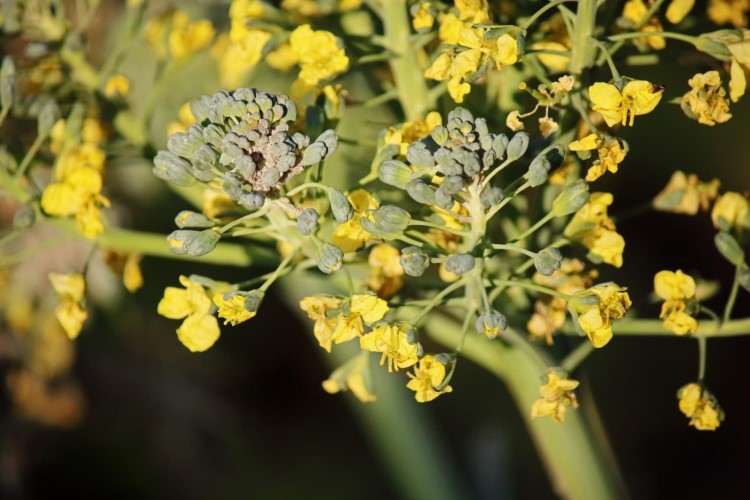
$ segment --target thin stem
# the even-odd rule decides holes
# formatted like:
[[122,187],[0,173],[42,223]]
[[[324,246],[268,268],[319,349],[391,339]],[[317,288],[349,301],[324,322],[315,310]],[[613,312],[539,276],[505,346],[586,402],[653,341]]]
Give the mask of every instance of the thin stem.
[[531,251],[514,245],[508,244],[492,244],[492,248],[499,250],[503,250],[519,252],[524,254],[534,259],[537,253]]
[[603,43],[596,39],[592,39],[594,43],[600,50],[602,54],[605,58],[611,73],[614,80],[619,80],[621,77],[618,71],[612,58],[609,53],[607,47]]
[[579,0],[555,0],[545,5],[536,12],[520,26],[523,30],[527,30],[539,17],[549,10],[556,7],[561,4],[567,2],[576,2]]
[[739,283],[740,271],[739,267],[736,267],[733,281],[729,297],[724,310],[722,318],[722,323],[725,323],[729,321],[731,314],[733,308],[736,300],[739,288]]
[[466,282],[464,279],[460,279],[448,286],[436,295],[409,323],[416,326],[426,315],[448,295],[461,287],[465,286]]
[[259,291],[266,292],[271,285],[281,276],[283,271],[297,254],[297,247],[291,251],[287,255],[275,271],[271,273],[267,280],[260,286]]
[[651,37],[655,36],[658,37],[675,39],[695,45],[696,37],[679,33],[669,32],[630,32],[610,36],[606,38],[611,41],[618,41],[638,38],[642,38],[646,36]]
[[248,221],[264,216],[268,210],[265,206],[259,210],[253,213],[246,215],[228,223],[222,227],[218,229],[218,232],[222,234],[236,226]]
[[502,163],[486,176],[484,178],[481,185],[483,189],[483,187],[488,185],[491,179],[511,163],[513,160],[508,159]]
[[512,194],[510,194],[504,199],[488,211],[486,218],[488,221],[496,214],[516,196],[523,192],[525,190],[530,187],[530,182],[526,181]]
[[519,241],[523,240],[536,231],[556,216],[553,212],[550,212],[528,229],[520,236],[513,241]]
[[[708,338],[724,338],[750,335],[750,318],[742,318],[740,319],[730,320],[719,326],[711,324],[702,324],[698,331],[690,335],[677,335],[670,331],[664,329],[662,320],[640,319],[626,319],[615,322],[613,325],[614,332],[616,336],[666,336],[678,339],[689,339],[702,336]],[[566,322],[559,332],[569,335],[578,335],[572,323]]]
[[455,354],[459,354],[461,351],[464,345],[470,329],[471,322],[476,312],[476,308],[470,308],[467,312],[462,325],[461,330],[461,335],[460,340],[454,351]]
[[592,343],[587,340],[584,340],[571,352],[565,357],[560,365],[566,372],[571,373],[595,350],[595,348]]
[[[633,30],[637,31],[641,29],[653,16],[660,8],[664,1],[665,0],[655,0],[651,5],[645,15],[642,17],[640,21],[633,26]],[[608,55],[611,57],[623,46],[625,42],[624,40],[620,40],[612,46],[609,50]],[[600,65],[604,62],[601,58],[596,62]],[[650,36],[650,33],[647,35]],[[604,57],[604,54],[601,55]]]
[[22,177],[41,146],[47,138],[48,134],[44,134],[36,137],[36,138],[27,152],[18,168],[18,169],[15,173],[15,179],[18,179]]
[[700,383],[702,383],[705,377],[706,364],[707,352],[707,338],[703,336],[698,337],[699,358],[698,381]]
[[507,286],[523,288],[558,297],[565,299],[567,301],[571,299],[571,296],[550,288],[528,282],[509,280],[492,280],[493,285],[498,286]]
[[422,226],[429,227],[452,233],[463,237],[467,237],[471,236],[471,233],[467,231],[463,231],[447,227],[448,226],[440,225],[427,221],[416,220],[412,219],[409,223],[410,226]]

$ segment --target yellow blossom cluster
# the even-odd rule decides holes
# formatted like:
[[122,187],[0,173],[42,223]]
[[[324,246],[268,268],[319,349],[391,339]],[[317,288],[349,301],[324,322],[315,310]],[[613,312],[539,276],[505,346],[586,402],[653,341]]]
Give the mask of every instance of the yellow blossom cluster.
[[292,94],[300,96],[312,89],[322,82],[335,76],[347,70],[349,66],[349,59],[344,50],[342,41],[331,33],[323,30],[313,30],[308,24],[297,27],[291,34],[289,41],[291,52],[296,62],[300,67],[299,75],[292,87]]
[[360,345],[362,349],[374,352],[381,352],[380,364],[383,365],[387,359],[389,372],[396,371],[402,368],[406,368],[416,364],[422,354],[421,346],[415,337],[416,333],[414,327],[405,322],[393,323],[382,322],[376,325],[371,332],[360,337]]
[[568,378],[567,374],[561,370],[557,369],[549,369],[546,374],[546,382],[540,388],[540,392],[541,398],[535,401],[531,410],[531,418],[538,418],[546,416],[552,418],[555,422],[560,423],[564,421],[568,407],[577,409],[579,405],[576,396],[573,392],[579,385],[579,381]]
[[723,25],[730,23],[737,29],[747,28],[748,24],[748,14],[750,11],[750,0],[709,0],[707,10],[707,15],[712,21],[718,25]]
[[621,287],[615,283],[610,282],[596,285],[584,291],[576,293],[571,299],[568,306],[570,311],[574,316],[577,328],[587,335],[593,346],[597,348],[605,346],[611,339],[613,335],[611,323],[615,320],[623,317],[632,304],[629,296],[626,292],[626,288]]
[[63,328],[69,339],[73,340],[78,337],[85,321],[89,317],[84,305],[86,285],[83,275],[77,274],[50,273],[49,278],[53,288],[60,297],[61,301],[55,311],[55,315]]
[[690,313],[695,310],[697,305],[696,292],[696,284],[694,279],[680,270],[674,271],[663,270],[657,273],[654,278],[654,289],[657,296],[665,301],[661,309],[660,318],[664,319],[663,327],[667,330],[679,335],[696,332],[699,326],[697,320]]
[[711,431],[716,430],[724,419],[724,414],[716,399],[702,384],[696,383],[691,383],[682,387],[678,392],[677,396],[679,400],[679,409],[684,415],[690,419],[689,424],[699,430],[706,430]]
[[711,203],[717,196],[720,183],[718,179],[713,179],[709,182],[701,182],[695,174],[687,175],[680,170],[674,172],[667,185],[653,200],[653,205],[656,210],[693,215],[697,214],[699,210],[707,211]]
[[616,226],[608,214],[607,207],[613,203],[613,195],[605,192],[596,192],[591,194],[589,200],[573,217],[564,230],[564,234],[567,238],[580,243],[590,250],[590,258],[610,264],[616,267],[621,267],[623,262],[623,254],[625,242],[622,236],[616,232]]
[[185,59],[208,46],[214,38],[215,31],[211,22],[207,20],[193,21],[187,12],[179,10],[165,14],[153,19],[146,25],[144,34],[147,42],[158,57],[164,59],[170,56],[174,59],[180,61]]
[[627,153],[626,149],[622,147],[619,139],[602,134],[598,134],[592,133],[581,139],[570,143],[569,150],[577,152],[587,152],[596,150],[599,158],[595,160],[589,169],[585,178],[586,182],[593,182],[607,172],[616,173],[619,165],[624,159]]
[[[663,32],[663,27],[657,16],[653,16],[647,19],[646,18],[649,9],[644,0],[628,0],[623,7],[622,17],[633,26],[640,26],[639,31],[646,34],[648,33]],[[664,38],[660,36],[644,36],[641,40],[648,45],[651,49],[658,50],[663,49],[666,45]]]
[[728,121],[732,116],[729,110],[729,102],[726,96],[726,91],[722,86],[721,78],[718,71],[711,71],[696,74],[687,82],[692,89],[684,95],[680,104],[686,115],[702,124],[710,126]]

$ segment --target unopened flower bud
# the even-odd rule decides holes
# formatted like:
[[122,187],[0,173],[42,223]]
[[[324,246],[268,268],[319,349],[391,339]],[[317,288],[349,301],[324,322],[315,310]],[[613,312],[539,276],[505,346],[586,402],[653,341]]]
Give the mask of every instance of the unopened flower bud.
[[497,159],[501,160],[504,156],[508,146],[509,146],[509,140],[507,136],[503,134],[498,134],[494,139],[492,143],[492,149],[495,154]]
[[319,259],[318,266],[321,271],[327,274],[329,274],[340,269],[343,264],[343,253],[339,247],[329,243],[325,243],[319,254]]
[[315,209],[309,208],[303,211],[297,218],[296,222],[299,233],[304,236],[308,236],[316,230],[318,226],[318,220],[319,216]]
[[338,222],[345,222],[351,219],[354,213],[354,210],[351,204],[345,195],[337,189],[331,188],[328,192],[331,205],[331,211]]
[[187,242],[195,236],[199,232],[192,230],[177,230],[170,233],[167,237],[170,251],[175,254],[179,255],[183,255],[187,253]]
[[738,273],[738,279],[737,277],[739,283],[745,290],[750,291],[750,268],[746,266],[742,266]]
[[517,159],[524,155],[529,145],[529,135],[524,132],[517,132],[510,141],[507,146],[507,158],[512,161]]
[[532,161],[529,167],[528,176],[529,185],[532,187],[540,186],[546,182],[551,166],[550,162],[542,153]]
[[439,126],[435,126],[431,132],[431,136],[435,143],[439,145],[443,145],[448,139],[448,132],[446,128],[442,125],[437,125]]
[[208,119],[210,104],[211,106],[211,97],[203,95],[194,100],[190,104],[190,110],[193,117],[197,123],[201,123]]
[[34,209],[28,205],[23,205],[15,214],[13,220],[13,229],[25,229],[30,227],[34,224],[36,216]]
[[376,236],[386,239],[394,239],[402,234],[409,224],[411,219],[410,214],[404,210],[393,205],[384,205],[377,209],[369,211],[366,216],[360,219],[360,223],[365,230]]
[[398,160],[384,160],[378,167],[378,178],[384,183],[404,190],[413,172],[405,163]]
[[447,193],[452,195],[458,193],[464,188],[465,184],[464,180],[461,176],[453,175],[448,176],[444,177],[442,182],[439,187]]
[[212,228],[215,224],[212,220],[203,215],[203,214],[188,210],[183,210],[176,216],[175,221],[176,226],[181,229],[188,228]]
[[410,145],[407,150],[407,160],[413,165],[423,167],[433,167],[435,164],[435,160],[431,151],[429,150],[424,142],[420,141]]
[[496,337],[507,328],[507,320],[505,316],[496,310],[488,310],[480,315],[477,319],[475,324],[477,332],[491,339]]
[[579,179],[565,187],[563,191],[553,200],[552,212],[558,217],[570,214],[576,212],[586,204],[590,196],[588,184],[584,181]]
[[445,263],[445,267],[447,271],[460,276],[472,270],[475,266],[475,258],[468,254],[456,254],[458,255],[453,255],[448,258]]
[[37,132],[39,136],[45,136],[49,134],[55,124],[60,118],[60,111],[56,101],[49,99],[39,112],[37,128]]
[[440,208],[444,210],[449,211],[453,208],[455,201],[452,195],[451,195],[439,186],[435,193],[435,205]]
[[191,158],[194,150],[203,144],[202,134],[199,140],[195,135],[190,135],[186,133],[182,133],[178,132],[171,135],[167,141],[167,149],[175,154],[185,158]]
[[418,247],[414,246],[410,246],[402,249],[399,261],[406,274],[410,276],[417,277],[421,276],[428,267],[430,263],[429,255],[424,251]]
[[420,179],[413,179],[406,184],[406,190],[410,197],[419,203],[427,205],[433,205],[435,202],[435,191],[426,183]]
[[237,201],[240,205],[250,210],[256,210],[262,208],[265,202],[265,196],[261,193],[256,193],[252,192],[250,193],[243,193]]
[[201,256],[211,252],[214,249],[221,238],[221,234],[213,229],[207,229],[196,234],[185,243],[185,253],[193,257]]
[[534,258],[534,265],[537,271],[544,276],[548,276],[552,274],[560,268],[562,260],[562,254],[556,247],[549,247],[544,249],[543,249],[536,254]]
[[163,180],[174,183],[179,186],[187,187],[193,185],[196,179],[192,172],[190,163],[168,151],[160,151],[154,159],[154,167],[152,170],[155,176]]
[[487,187],[480,195],[480,202],[483,208],[487,209],[503,200],[504,198],[504,194],[502,189],[498,187]]

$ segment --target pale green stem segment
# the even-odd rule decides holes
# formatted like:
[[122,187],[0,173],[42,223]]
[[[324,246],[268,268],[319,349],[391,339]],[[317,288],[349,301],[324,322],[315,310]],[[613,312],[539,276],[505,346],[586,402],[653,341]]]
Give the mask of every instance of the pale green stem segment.
[[595,46],[591,42],[595,26],[595,21],[597,6],[596,0],[579,0],[574,26],[572,54],[570,64],[570,70],[575,76],[581,75],[584,69],[592,66],[594,61]]
[[521,235],[513,241],[519,241],[523,240],[535,232],[539,229],[550,220],[555,217],[554,212],[548,212],[545,216],[532,226],[528,229]]
[[522,24],[521,28],[525,30],[529,28],[539,17],[549,10],[558,6],[566,2],[575,2],[578,0],[554,0],[543,6],[528,19]]
[[448,295],[454,291],[466,285],[466,279],[461,279],[448,286],[436,295],[410,322],[411,324],[415,325],[419,322]]
[[493,244],[492,247],[493,249],[500,250],[510,251],[522,253],[533,259],[536,255],[536,253],[521,247],[515,245],[507,244]]
[[565,357],[560,365],[566,372],[571,373],[596,349],[588,340],[583,340],[578,346]]
[[383,0],[382,9],[387,49],[399,55],[391,60],[391,66],[397,86],[400,102],[407,119],[411,120],[423,117],[433,104],[429,99],[429,95],[422,68],[416,53],[411,44],[411,29],[406,0]]
[[707,350],[707,337],[703,336],[698,337],[699,359],[698,382],[703,382],[705,375],[706,368]]
[[733,281],[729,297],[724,310],[722,318],[722,323],[728,322],[738,294],[739,286],[740,268],[736,267]]
[[[750,318],[744,318],[727,321],[720,326],[712,324],[701,323],[697,332],[691,335],[677,335],[670,331],[664,329],[662,320],[640,319],[627,319],[619,320],[613,323],[614,336],[666,336],[687,339],[698,337],[715,338],[723,338],[750,335]],[[578,335],[572,323],[567,322],[559,332],[569,335]]]
[[36,155],[39,149],[44,142],[47,138],[48,134],[37,136],[27,152],[17,170],[14,175],[16,179],[21,178],[25,173],[31,162]]
[[440,225],[427,221],[416,220],[412,219],[409,223],[410,226],[421,226],[433,228],[452,233],[460,236],[467,237],[471,236],[471,232],[450,228],[444,225]]
[[492,282],[495,286],[514,287],[522,288],[562,298],[568,302],[572,296],[567,294],[562,293],[556,290],[533,283],[513,280],[494,280]]

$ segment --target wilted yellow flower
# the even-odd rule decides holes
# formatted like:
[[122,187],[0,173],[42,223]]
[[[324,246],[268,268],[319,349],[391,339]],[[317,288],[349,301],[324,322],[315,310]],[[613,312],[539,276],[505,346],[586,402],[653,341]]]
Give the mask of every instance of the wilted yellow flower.
[[715,202],[711,213],[711,217],[713,224],[717,229],[732,228],[738,229],[750,227],[750,204],[747,198],[741,194],[736,192],[727,192],[720,196]]
[[382,353],[380,364],[383,365],[387,358],[389,372],[408,367],[416,364],[421,353],[421,346],[415,337],[414,328],[406,323],[382,323],[375,327],[373,331],[360,337],[360,345],[363,350]]
[[130,81],[124,76],[119,74],[111,77],[105,83],[104,95],[109,98],[124,97],[128,95],[130,90]]
[[[634,25],[640,25],[649,10],[643,0],[628,0],[623,8],[622,17],[626,19]],[[662,32],[663,28],[657,16],[653,16],[645,22],[640,31],[645,33],[650,32]],[[658,50],[663,49],[666,45],[663,37],[659,36],[646,36],[641,39],[653,49]]]
[[432,401],[440,395],[452,392],[452,386],[446,385],[438,390],[445,382],[449,360],[433,355],[426,355],[419,360],[419,364],[414,367],[414,374],[408,372],[407,374],[411,380],[407,383],[407,387],[411,390],[415,391],[415,400],[421,403]]
[[618,123],[633,126],[635,116],[646,114],[652,111],[660,101],[664,88],[643,80],[635,80],[627,83],[621,92],[612,84],[598,82],[589,87],[589,94],[593,109],[602,115],[607,125],[612,126]]
[[223,319],[225,325],[230,323],[234,326],[255,317],[257,311],[248,311],[244,306],[246,295],[231,292],[227,294],[219,293],[213,295],[213,302],[218,308],[218,316]]
[[558,369],[549,369],[546,374],[546,383],[540,387],[540,392],[541,398],[535,401],[531,410],[531,418],[536,418],[548,416],[558,423],[562,423],[564,421],[568,406],[577,409],[579,405],[576,396],[572,391],[578,387],[579,382],[573,379],[569,379],[566,373]]
[[672,0],[669,5],[666,11],[666,17],[671,24],[676,24],[683,20],[692,9],[695,3],[695,0]]
[[349,390],[363,403],[375,401],[376,397],[372,388],[373,384],[371,378],[369,366],[369,354],[364,351],[339,367],[322,384],[324,390],[330,394],[334,394],[340,392]]
[[708,17],[715,23],[719,25],[730,23],[737,29],[747,28],[748,24],[748,13],[750,10],[750,0],[709,0],[707,11]]
[[696,174],[686,176],[684,172],[678,170],[674,172],[667,185],[653,200],[654,209],[661,211],[694,215],[700,210],[708,210],[711,201],[716,198],[720,184],[719,179],[713,179],[709,182],[700,182]]
[[322,81],[332,77],[346,70],[349,66],[349,59],[346,55],[340,40],[331,33],[323,30],[313,31],[310,25],[305,24],[297,28],[292,32],[289,42],[291,48],[299,62],[300,70],[298,81],[305,88],[313,88]]
[[572,142],[569,146],[571,151],[586,151],[597,150],[599,156],[588,170],[585,180],[588,182],[592,182],[600,177],[608,171],[614,173],[618,171],[619,165],[624,159],[627,153],[625,149],[621,147],[619,140],[608,136],[601,136],[592,133],[580,140]]
[[704,73],[699,73],[689,80],[691,90],[684,95],[681,101],[681,107],[688,117],[697,119],[699,123],[710,126],[728,121],[732,116],[729,112],[729,102],[726,97],[726,92],[721,83],[721,79],[718,71],[711,71]]
[[333,244],[337,246],[345,253],[353,252],[361,248],[372,235],[360,225],[360,220],[366,211],[376,209],[380,206],[376,199],[369,194],[366,190],[361,189],[351,192],[347,197],[354,210],[354,214],[350,220],[341,224],[334,230],[333,237]]
[[687,416],[690,420],[689,424],[700,430],[716,430],[724,419],[724,414],[715,397],[704,387],[698,383],[691,383],[684,386],[678,391],[677,396],[679,400],[679,408],[681,412]]
[[78,337],[84,323],[88,317],[88,313],[83,305],[86,285],[85,280],[82,274],[72,274],[50,273],[49,278],[53,288],[60,297],[61,301],[55,311],[55,315],[66,333],[69,339],[73,340]]
[[303,298],[300,303],[300,308],[307,313],[309,318],[315,321],[314,328],[314,334],[320,345],[327,351],[331,352],[333,334],[337,321],[337,315],[333,313],[342,306],[343,300],[337,297],[326,295],[315,295]]
[[397,292],[403,287],[404,277],[404,271],[400,263],[400,251],[396,248],[387,244],[379,244],[372,247],[368,259],[368,263],[371,273],[369,277],[365,280],[365,284],[381,298],[386,299],[390,297]]
[[665,270],[657,273],[654,278],[654,289],[656,293],[664,302],[661,309],[660,318],[664,319],[663,325],[665,329],[679,335],[696,332],[698,328],[698,321],[687,312],[697,303],[695,298],[696,284],[693,278],[679,270],[675,272]]
[[218,339],[220,335],[220,329],[216,317],[210,314],[212,303],[207,292],[201,284],[185,276],[179,276],[180,283],[186,288],[166,287],[164,296],[157,306],[157,313],[170,319],[184,319],[182,324],[177,330],[178,338],[191,352],[202,352],[211,347]]
[[623,317],[632,304],[625,288],[621,287],[615,283],[610,282],[596,285],[584,291],[576,293],[570,301],[569,306],[577,315],[576,321],[578,326],[588,337],[594,347],[599,348],[607,344],[613,337],[611,321]]
[[523,123],[520,119],[520,112],[517,110],[512,110],[506,118],[506,126],[513,131],[519,131],[524,130],[525,127]]
[[615,223],[608,217],[607,208],[614,201],[611,193],[596,192],[591,194],[588,202],[573,217],[564,230],[564,236],[583,245],[590,250],[590,257],[618,267],[622,267],[625,241],[616,231]]
[[540,132],[544,138],[547,138],[558,130],[559,126],[555,120],[546,116],[539,118],[539,128]]

